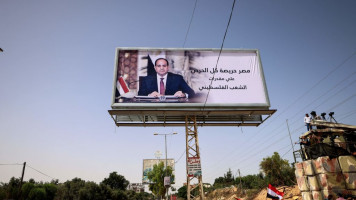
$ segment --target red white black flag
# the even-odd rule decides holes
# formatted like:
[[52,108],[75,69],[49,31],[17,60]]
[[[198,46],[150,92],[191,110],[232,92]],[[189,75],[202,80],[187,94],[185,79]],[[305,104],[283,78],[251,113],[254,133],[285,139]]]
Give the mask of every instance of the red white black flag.
[[279,200],[283,199],[284,193],[279,191],[274,187],[270,184],[269,183],[267,190],[267,198],[275,199],[279,199]]
[[123,78],[123,77],[120,76],[117,83],[117,87],[120,93],[121,94],[130,92],[129,91],[129,90],[125,81]]

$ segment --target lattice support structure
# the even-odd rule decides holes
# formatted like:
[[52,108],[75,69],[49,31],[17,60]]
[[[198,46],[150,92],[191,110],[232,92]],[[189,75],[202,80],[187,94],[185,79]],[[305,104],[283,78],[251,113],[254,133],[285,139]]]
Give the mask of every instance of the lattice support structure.
[[198,165],[197,163],[198,169],[201,165],[200,164],[200,156],[198,138],[198,133],[197,129],[196,116],[185,116],[186,138],[186,159],[187,167],[186,165],[187,171],[187,199],[190,200],[195,198],[194,193],[193,192],[197,189],[199,188],[199,195],[201,200],[205,199],[204,198],[204,195],[202,178],[201,167],[200,169],[200,173],[192,175],[192,171],[188,171],[191,167],[190,163],[192,158],[197,161],[199,161]]

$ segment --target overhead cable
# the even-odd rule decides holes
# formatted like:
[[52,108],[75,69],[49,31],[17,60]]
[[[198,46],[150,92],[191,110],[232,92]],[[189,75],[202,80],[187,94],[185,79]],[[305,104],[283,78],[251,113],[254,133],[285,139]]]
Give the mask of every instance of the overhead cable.
[[34,170],[39,173],[52,179],[56,179],[55,178],[48,175],[34,168],[27,164],[26,166]]
[[[233,3],[231,10],[229,19],[225,32],[221,46],[217,60],[215,68],[217,71],[217,68],[221,54],[224,44],[224,43],[227,33],[231,20],[235,4],[236,0],[234,0]],[[205,100],[203,108],[204,111],[205,109],[206,103],[209,95],[211,86],[215,76],[215,69],[213,75],[213,76],[209,86],[208,93]]]

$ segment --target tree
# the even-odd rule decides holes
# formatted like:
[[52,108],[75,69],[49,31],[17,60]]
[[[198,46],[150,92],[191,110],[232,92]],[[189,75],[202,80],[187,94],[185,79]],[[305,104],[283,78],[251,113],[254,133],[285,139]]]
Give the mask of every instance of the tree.
[[57,185],[56,185],[52,183],[45,183],[47,184],[43,184],[43,186],[46,192],[47,200],[53,200],[56,194],[57,190]]
[[232,172],[230,168],[229,169],[225,175],[224,173],[224,177],[220,177],[215,179],[214,184],[217,188],[229,186],[233,185],[234,183],[235,178],[234,177],[232,174]]
[[112,199],[115,200],[129,200],[129,199],[126,193],[122,190],[114,190],[112,194]]
[[[261,189],[265,187],[268,184],[264,178],[262,173],[254,175],[249,175],[242,177],[241,176],[242,188],[247,189]],[[239,184],[240,182],[240,178],[236,178],[236,182],[234,183]]]
[[1,182],[0,185],[0,199],[6,199],[6,193],[5,184]]
[[29,194],[28,197],[29,200],[42,200],[46,199],[46,190],[44,188],[38,187],[36,187],[32,189]]
[[184,199],[187,199],[187,186],[185,185],[183,186],[178,189],[178,193],[177,196]]
[[125,191],[128,185],[129,185],[129,181],[125,179],[125,177],[121,175],[118,175],[117,172],[113,172],[111,173],[110,173],[109,177],[104,179],[102,182],[102,183],[107,185],[111,187],[113,189],[117,189]]
[[263,158],[262,162],[260,163],[260,167],[263,171],[265,173],[266,177],[270,184],[277,185],[292,185],[294,184],[293,180],[295,180],[295,177],[294,170],[289,164],[287,160],[283,160],[277,152],[274,152],[274,153],[271,157]]
[[228,183],[232,183],[234,180],[234,175],[233,177],[232,172],[230,168],[229,169],[225,175],[224,173],[225,182]]
[[153,195],[146,192],[142,192],[138,193],[135,193],[135,196],[131,199],[138,200],[153,200],[154,198],[154,196]]
[[31,182],[25,183],[22,185],[21,191],[21,195],[24,199],[28,199],[28,197],[32,189],[35,188],[35,182],[34,184],[31,180]]
[[156,195],[165,197],[166,189],[164,185],[164,177],[166,176],[170,176],[172,181],[172,179],[174,179],[173,171],[171,167],[169,166],[168,165],[166,169],[164,169],[164,164],[165,163],[161,162],[157,165],[154,165],[152,171],[148,172],[147,176],[151,183],[149,186],[150,191],[152,191],[152,193]]
[[111,199],[113,191],[110,187],[111,186],[109,186],[105,184],[101,183],[99,184],[100,190],[100,195],[106,199]]
[[85,181],[79,178],[75,178],[70,181],[67,181],[62,184],[59,185],[56,197],[56,199],[79,199],[79,190],[85,186]]
[[84,187],[82,187],[79,191],[79,199],[82,200],[101,200],[101,199],[105,200],[106,198],[102,196],[101,197],[100,190],[100,186],[93,182],[86,182]]
[[20,184],[20,179],[18,178],[12,177],[9,182],[9,183],[5,185],[5,187],[7,191],[8,195],[7,193],[7,198],[10,199],[17,199],[18,197],[19,190]]

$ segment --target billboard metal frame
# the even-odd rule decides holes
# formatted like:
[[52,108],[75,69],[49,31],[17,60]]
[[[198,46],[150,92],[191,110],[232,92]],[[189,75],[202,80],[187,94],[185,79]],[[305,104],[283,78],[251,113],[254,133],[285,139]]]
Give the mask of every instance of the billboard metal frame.
[[[277,111],[274,109],[270,109],[270,104],[260,56],[257,49],[248,50],[244,49],[223,49],[230,51],[239,51],[247,53],[256,53],[259,64],[260,76],[262,83],[262,87],[255,91],[264,91],[264,100],[258,101],[250,96],[246,96],[250,101],[245,101],[249,103],[236,103],[234,98],[231,98],[232,103],[214,103],[210,104],[202,103],[191,103],[189,100],[184,103],[167,103],[163,102],[155,103],[141,103],[137,102],[131,103],[124,103],[125,101],[120,101],[116,95],[117,90],[119,55],[120,50],[159,50],[164,51],[168,50],[175,51],[220,51],[220,49],[192,49],[162,48],[131,48],[126,47],[122,48],[116,48],[113,88],[111,110],[107,110],[117,126],[186,126],[186,149],[187,179],[187,199],[191,199],[193,190],[199,188],[200,198],[204,199],[203,183],[202,178],[202,174],[191,177],[189,174],[188,159],[194,157],[200,160],[200,156],[197,126],[258,126]],[[192,185],[193,181],[198,181],[197,188]],[[190,144],[193,140],[194,144]]]
[[[109,112],[117,126],[163,126],[185,126],[185,116],[196,116],[197,124],[199,126],[258,126],[266,120],[273,114],[277,111],[273,109],[271,110],[252,110],[209,110],[207,109],[203,111],[187,110],[166,110],[162,111],[158,110],[129,110],[109,110]],[[257,119],[254,121],[250,120],[252,119]]]
[[218,104],[191,103],[135,103],[116,103],[116,84],[118,77],[119,53],[121,51],[131,50],[146,51],[218,51],[221,49],[185,48],[145,48],[121,47],[116,49],[113,88],[111,110],[107,110],[117,126],[185,126],[185,116],[196,116],[196,122],[198,126],[258,126],[277,111],[274,109],[269,109],[270,104],[260,56],[258,49],[223,49],[223,51],[235,51],[245,53],[256,53],[258,59],[260,74],[265,95],[265,103],[232,103],[226,104],[222,103]]

